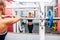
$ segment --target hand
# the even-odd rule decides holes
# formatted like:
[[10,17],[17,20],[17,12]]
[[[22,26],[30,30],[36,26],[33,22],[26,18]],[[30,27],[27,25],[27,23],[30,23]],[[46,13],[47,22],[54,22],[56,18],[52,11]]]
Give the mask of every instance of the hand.
[[13,16],[13,18],[19,18],[21,22],[22,18],[19,16]]
[[3,18],[12,18],[12,15],[2,15]]

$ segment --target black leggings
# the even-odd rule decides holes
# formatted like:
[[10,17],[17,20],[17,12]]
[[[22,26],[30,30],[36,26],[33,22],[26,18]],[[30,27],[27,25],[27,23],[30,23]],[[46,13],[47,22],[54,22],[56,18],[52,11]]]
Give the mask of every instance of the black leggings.
[[0,35],[0,40],[5,40],[5,37],[7,33],[6,33],[2,35]]
[[32,25],[28,25],[29,34],[30,33],[32,33],[33,27],[33,23]]

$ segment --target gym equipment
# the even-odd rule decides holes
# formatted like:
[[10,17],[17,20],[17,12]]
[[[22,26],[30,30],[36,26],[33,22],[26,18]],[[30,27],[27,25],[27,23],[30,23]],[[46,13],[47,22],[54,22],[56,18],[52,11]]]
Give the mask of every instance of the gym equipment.
[[48,28],[51,28],[53,25],[53,13],[51,9],[49,9],[47,15],[49,19],[48,20]]
[[55,32],[57,29],[57,22],[54,22],[53,26],[52,27],[52,28]]
[[[49,18],[47,17],[45,18],[20,18],[23,19],[31,19],[38,20],[36,19],[41,20],[49,20]],[[60,20],[60,17],[53,17],[53,20]]]

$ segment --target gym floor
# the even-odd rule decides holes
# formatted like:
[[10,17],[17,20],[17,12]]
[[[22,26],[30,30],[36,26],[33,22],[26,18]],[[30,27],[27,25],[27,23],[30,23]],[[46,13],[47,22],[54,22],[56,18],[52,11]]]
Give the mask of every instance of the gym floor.
[[60,40],[60,34],[46,34],[45,40]]
[[[25,33],[27,34],[21,33],[16,33],[18,34],[14,33],[11,33],[9,31],[5,39],[6,40],[39,40],[39,35],[37,34],[29,34]],[[60,40],[60,35],[58,34],[46,34],[45,39],[46,40]]]
[[[26,33],[14,33],[8,32],[8,33],[5,40],[39,40],[39,37],[40,39],[38,32],[39,34],[39,26],[38,25],[34,25],[33,33],[32,34],[28,33],[27,25],[26,27],[27,31],[26,29]],[[45,40],[60,40],[60,34],[48,33],[46,33],[45,36]],[[36,29],[36,27],[37,27],[37,28]]]

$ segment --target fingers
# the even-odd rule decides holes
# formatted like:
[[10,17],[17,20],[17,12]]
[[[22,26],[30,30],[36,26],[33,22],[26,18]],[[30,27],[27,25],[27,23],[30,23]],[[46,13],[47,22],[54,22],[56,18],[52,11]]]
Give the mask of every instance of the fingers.
[[12,15],[2,15],[2,17],[7,18],[12,18]]
[[23,19],[19,16],[13,15],[2,15],[3,18],[19,18],[21,20]]

